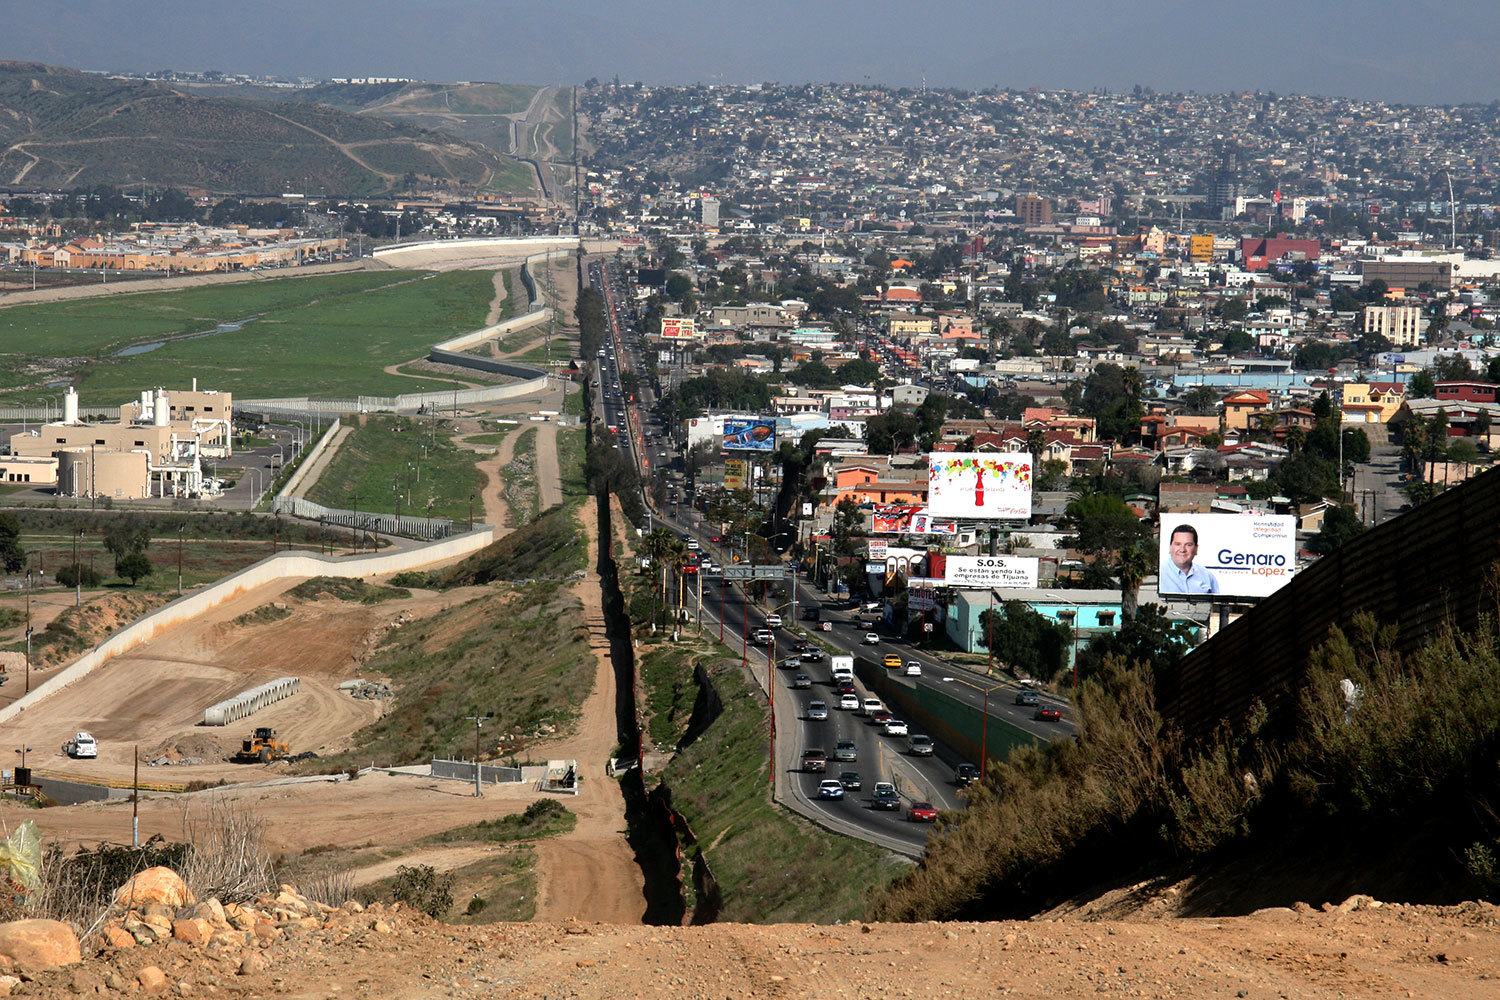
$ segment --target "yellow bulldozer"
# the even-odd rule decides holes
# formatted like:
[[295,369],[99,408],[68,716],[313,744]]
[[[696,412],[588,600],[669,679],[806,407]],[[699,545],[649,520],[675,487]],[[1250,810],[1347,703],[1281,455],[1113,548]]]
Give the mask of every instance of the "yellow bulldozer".
[[269,727],[256,727],[250,737],[243,740],[241,749],[235,756],[235,761],[242,763],[265,763],[287,757],[290,753],[289,743],[276,740],[276,730]]

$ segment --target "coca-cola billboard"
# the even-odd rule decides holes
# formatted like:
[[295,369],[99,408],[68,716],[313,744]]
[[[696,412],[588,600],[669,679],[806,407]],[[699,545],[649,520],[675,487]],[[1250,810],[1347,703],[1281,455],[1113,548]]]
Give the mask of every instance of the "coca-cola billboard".
[[1027,453],[955,453],[931,453],[928,458],[929,472],[928,511],[934,517],[965,519],[1029,519],[1031,512],[1032,470],[1031,455]]

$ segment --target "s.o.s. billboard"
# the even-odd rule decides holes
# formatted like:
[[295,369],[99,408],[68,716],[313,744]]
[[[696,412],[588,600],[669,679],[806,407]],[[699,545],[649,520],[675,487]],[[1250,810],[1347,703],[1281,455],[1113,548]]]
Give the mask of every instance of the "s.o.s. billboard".
[[724,451],[753,451],[770,452],[775,450],[775,422],[770,419],[731,419],[725,419],[722,443]]
[[933,517],[965,519],[1028,519],[1031,514],[1032,466],[1031,455],[1027,453],[949,453],[935,452],[928,456],[929,474],[928,511]]
[[1265,597],[1289,581],[1295,571],[1296,519],[1287,515],[1250,514],[1161,514],[1158,592],[1165,597]]

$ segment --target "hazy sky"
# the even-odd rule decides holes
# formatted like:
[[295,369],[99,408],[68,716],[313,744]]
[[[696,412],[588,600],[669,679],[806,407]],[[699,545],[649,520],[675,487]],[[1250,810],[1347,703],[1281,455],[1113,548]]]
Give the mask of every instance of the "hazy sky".
[[1128,89],[1136,84],[1163,90],[1217,91],[1255,89],[1427,103],[1500,100],[1500,2],[1405,0],[1256,0],[1232,3],[1221,0],[1053,0],[1046,2],[931,0],[922,3],[887,0],[489,0],[156,0],[140,5],[111,0],[0,0],[0,58],[118,71],[215,69],[268,75],[333,76],[407,76],[436,81],[475,80],[544,84],[581,82],[590,77],[654,83],[857,82],[934,86]]

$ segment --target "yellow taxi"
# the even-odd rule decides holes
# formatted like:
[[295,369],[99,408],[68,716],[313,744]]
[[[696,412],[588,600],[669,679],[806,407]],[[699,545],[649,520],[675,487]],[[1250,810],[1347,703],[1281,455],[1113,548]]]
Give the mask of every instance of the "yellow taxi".
[[900,656],[896,654],[887,654],[884,659],[884,666],[889,669],[895,669],[902,667],[902,661]]

